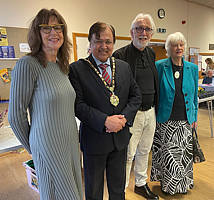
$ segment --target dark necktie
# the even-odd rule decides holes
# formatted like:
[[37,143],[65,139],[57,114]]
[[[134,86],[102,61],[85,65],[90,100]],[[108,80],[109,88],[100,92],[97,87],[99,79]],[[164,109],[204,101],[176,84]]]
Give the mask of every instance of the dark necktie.
[[102,70],[102,75],[105,81],[109,86],[111,82],[110,76],[106,70],[106,69],[108,66],[108,64],[100,64],[99,66]]

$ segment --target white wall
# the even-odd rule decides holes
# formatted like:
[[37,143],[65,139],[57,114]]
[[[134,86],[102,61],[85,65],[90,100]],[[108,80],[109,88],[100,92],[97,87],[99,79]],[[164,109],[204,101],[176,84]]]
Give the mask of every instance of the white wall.
[[[114,0],[60,0],[62,1],[56,0],[10,0],[6,1],[0,0],[0,26],[28,27],[32,19],[41,8],[55,8],[63,15],[67,23],[70,37],[72,32],[78,32],[87,33],[90,26],[91,25],[98,20],[110,23],[115,27],[117,35],[124,36],[128,36],[131,22],[136,15],[141,12],[146,13],[150,13],[154,19],[157,27],[166,28],[167,30],[166,34],[160,33],[156,33],[153,37],[153,39],[166,39],[168,34],[178,31],[182,32],[185,36],[188,42],[188,46],[200,48],[200,52],[207,53],[214,53],[214,51],[208,51],[208,43],[214,43],[214,39],[213,35],[214,31],[214,9],[212,9],[187,2],[183,0]],[[163,19],[159,19],[157,15],[157,10],[160,8],[164,8],[167,16]],[[186,24],[181,24],[182,20],[186,20]]]
[[198,47],[200,48],[200,52],[207,53],[214,53],[214,51],[209,51],[209,43],[213,44],[214,42],[214,9],[209,8],[200,6],[195,4],[192,4],[189,9],[189,20],[190,24],[188,27],[188,38],[189,44],[193,47]]

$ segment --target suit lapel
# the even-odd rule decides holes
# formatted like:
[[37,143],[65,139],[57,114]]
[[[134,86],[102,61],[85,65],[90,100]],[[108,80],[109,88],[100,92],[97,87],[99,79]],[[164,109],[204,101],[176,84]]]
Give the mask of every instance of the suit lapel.
[[166,78],[170,85],[173,89],[174,90],[175,90],[175,86],[173,74],[172,67],[172,63],[170,58],[169,57],[168,61],[164,67],[164,72],[166,76]]
[[90,54],[90,55],[87,59],[92,63],[95,68],[97,68],[98,72],[99,71],[98,67],[92,56],[92,54]]

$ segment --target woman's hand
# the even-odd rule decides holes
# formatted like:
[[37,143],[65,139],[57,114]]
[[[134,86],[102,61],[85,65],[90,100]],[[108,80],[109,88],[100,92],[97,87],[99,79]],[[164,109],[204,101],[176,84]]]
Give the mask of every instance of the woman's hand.
[[193,122],[192,124],[192,128],[196,128],[197,126],[197,122]]

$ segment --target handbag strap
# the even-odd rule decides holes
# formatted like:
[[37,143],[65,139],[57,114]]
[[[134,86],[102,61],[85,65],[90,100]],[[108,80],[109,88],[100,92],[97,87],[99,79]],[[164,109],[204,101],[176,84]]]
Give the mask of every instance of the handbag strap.
[[198,141],[198,137],[197,132],[195,127],[193,127],[192,130],[192,134],[194,137],[194,133],[196,138]]

